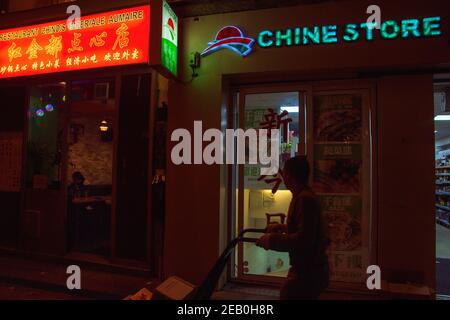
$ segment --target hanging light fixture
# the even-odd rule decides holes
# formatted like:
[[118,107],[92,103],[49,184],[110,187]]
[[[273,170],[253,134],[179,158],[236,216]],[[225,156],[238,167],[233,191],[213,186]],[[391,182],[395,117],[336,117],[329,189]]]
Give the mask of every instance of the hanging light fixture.
[[106,120],[103,120],[101,123],[100,127],[100,131],[103,132],[107,132],[109,128],[108,124]]
[[54,110],[54,106],[51,104],[47,104],[45,108],[47,112],[53,112]]
[[39,108],[36,112],[36,115],[39,117],[44,117],[45,113],[44,110],[40,109]]

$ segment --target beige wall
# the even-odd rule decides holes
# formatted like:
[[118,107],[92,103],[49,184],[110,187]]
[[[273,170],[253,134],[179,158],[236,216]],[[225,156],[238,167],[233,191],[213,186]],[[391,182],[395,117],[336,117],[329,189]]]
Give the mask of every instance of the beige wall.
[[[300,81],[341,77],[350,74],[356,77],[359,72],[374,71],[381,73],[385,70],[400,73],[419,70],[426,67],[450,67],[450,47],[448,43],[449,17],[450,13],[449,2],[434,0],[411,6],[408,1],[379,1],[384,18],[395,19],[442,15],[445,35],[440,38],[363,42],[301,47],[262,49],[255,45],[255,51],[244,59],[225,49],[203,59],[198,78],[188,81],[191,72],[186,64],[189,52],[202,51],[224,25],[237,25],[243,27],[247,34],[255,37],[262,29],[285,28],[305,25],[358,23],[364,21],[366,9],[372,2],[350,1],[338,5],[333,3],[201,17],[196,21],[192,18],[182,20],[182,29],[180,61],[183,82],[172,82],[169,91],[169,131],[179,128],[192,129],[194,120],[203,120],[205,129],[223,127],[227,80],[229,76],[242,80],[239,75],[252,75],[255,82],[269,82],[276,79],[291,78]],[[423,275],[430,286],[434,286],[434,259],[433,162],[432,76],[384,77],[376,78],[379,139],[379,208],[378,249],[379,264],[390,270],[417,270]],[[219,166],[176,166],[168,163],[165,265],[166,275],[175,274],[195,283],[202,280],[218,256],[225,240],[218,235],[224,234],[223,227],[227,212],[219,205],[224,203],[223,172]],[[399,161],[404,155],[407,159]]]

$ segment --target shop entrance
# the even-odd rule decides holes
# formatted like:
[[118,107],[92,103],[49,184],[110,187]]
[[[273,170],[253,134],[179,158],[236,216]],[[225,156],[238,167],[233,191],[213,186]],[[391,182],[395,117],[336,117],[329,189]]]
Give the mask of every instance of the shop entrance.
[[149,207],[151,192],[150,178],[151,170],[151,152],[150,148],[151,72],[142,72],[135,74],[98,76],[85,80],[73,79],[69,81],[43,85],[35,85],[28,88],[27,110],[26,161],[26,187],[24,193],[24,208],[21,219],[21,245],[25,250],[67,256],[72,259],[106,263],[113,261],[122,264],[148,268],[150,256],[150,212]]
[[71,82],[70,90],[70,101],[66,125],[68,130],[67,143],[67,169],[66,173],[67,185],[67,225],[68,251],[85,253],[109,257],[111,246],[111,229],[114,149],[114,126],[116,115],[115,90],[115,78]]
[[435,118],[435,139],[436,179],[436,277],[437,281],[436,290],[438,295],[450,296],[450,81],[441,81],[434,84],[434,92]]
[[[114,144],[115,102],[115,78],[65,82],[30,87],[29,97],[27,151],[27,204],[35,208],[39,206],[41,210],[26,210],[24,217],[30,221],[40,221],[35,228],[41,233],[43,228],[48,232],[56,232],[65,240],[59,249],[69,253],[84,253],[107,257],[110,256],[111,240],[111,229]],[[33,235],[42,239],[40,234]]]
[[[234,122],[234,127],[245,129],[279,129],[280,149],[280,168],[286,160],[297,155],[307,155],[311,169],[310,185],[319,198],[330,228],[331,245],[329,253],[332,279],[334,283],[349,283],[355,286],[365,286],[367,266],[375,261],[374,234],[370,231],[375,227],[372,223],[372,160],[373,155],[371,85],[339,84],[335,85],[328,83],[317,85],[243,88],[237,93]],[[265,227],[269,219],[276,222],[283,214],[287,214],[292,196],[282,182],[280,175],[262,176],[258,165],[241,165],[234,167],[230,184],[234,190],[232,200],[232,207],[235,211],[233,231],[254,228],[260,229]],[[232,277],[245,281],[272,283],[280,282],[287,276],[290,266],[288,253],[263,250],[253,244],[241,244],[236,253]]]

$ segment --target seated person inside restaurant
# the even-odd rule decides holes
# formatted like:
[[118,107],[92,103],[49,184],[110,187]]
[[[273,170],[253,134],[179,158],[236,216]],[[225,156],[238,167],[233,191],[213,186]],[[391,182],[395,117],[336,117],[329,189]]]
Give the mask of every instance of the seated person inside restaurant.
[[73,200],[74,198],[78,198],[87,196],[87,187],[83,184],[85,183],[85,179],[81,172],[77,172],[79,171],[73,173],[72,178],[72,184],[69,186],[68,191],[68,195],[70,200]]
[[107,196],[105,194],[110,195],[111,189],[109,186],[87,186],[85,183],[86,179],[82,173],[77,171],[72,174],[72,182],[68,188],[68,203],[69,241],[69,247],[71,251],[91,252],[104,251],[109,249],[103,247],[108,246],[111,207],[106,203]]

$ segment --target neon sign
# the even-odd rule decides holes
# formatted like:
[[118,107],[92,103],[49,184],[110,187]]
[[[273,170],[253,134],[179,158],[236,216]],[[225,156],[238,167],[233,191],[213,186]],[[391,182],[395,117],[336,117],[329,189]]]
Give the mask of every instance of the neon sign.
[[68,28],[65,20],[5,30],[0,30],[0,79],[5,78],[36,75],[124,65],[149,63],[149,55],[150,5],[142,6],[92,15],[84,16],[81,20],[76,29]]
[[254,39],[248,37],[244,37],[243,33],[238,27],[234,26],[228,26],[223,28],[218,32],[214,41],[208,43],[209,46],[201,53],[202,56],[206,56],[215,52],[222,49],[228,49],[234,52],[243,57],[244,57],[251,53],[253,49]]
[[174,12],[165,0],[164,0],[162,6],[163,4],[162,23],[162,49],[161,64],[170,71],[173,75],[177,75],[178,49],[178,18]]
[[394,39],[419,38],[425,38],[439,36],[442,34],[440,17],[429,17],[421,19],[406,19],[398,22],[393,20],[387,20],[382,23],[379,29],[375,28],[376,24],[371,25],[367,23],[355,24],[347,24],[341,29],[336,25],[288,28],[284,30],[265,30],[259,33],[258,40],[258,45],[262,48],[266,48],[288,46],[303,46],[313,44],[331,44],[338,43],[343,40],[345,42],[355,42],[363,39],[367,41],[372,41],[378,38],[386,40]]
[[[285,29],[265,30],[259,32],[256,42],[259,47],[264,49],[270,48],[300,46],[328,44],[349,43],[365,40],[369,42],[379,39],[384,40],[416,38],[428,38],[442,36],[441,23],[441,17],[435,16],[418,19],[404,19],[399,21],[389,20],[382,22],[378,29],[376,23],[371,24],[366,22],[358,24],[347,24],[342,27],[335,25],[313,26],[299,26]],[[243,37],[243,32],[238,28],[233,26],[229,26],[221,29],[217,35],[215,40],[209,43],[209,47],[203,51],[202,56],[205,56],[224,48],[230,49],[242,56],[246,56],[253,51],[253,44],[255,40],[251,38]]]

